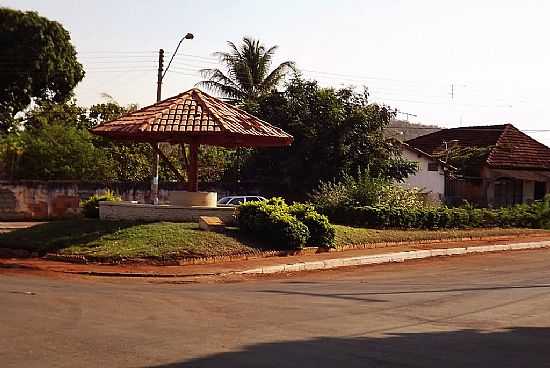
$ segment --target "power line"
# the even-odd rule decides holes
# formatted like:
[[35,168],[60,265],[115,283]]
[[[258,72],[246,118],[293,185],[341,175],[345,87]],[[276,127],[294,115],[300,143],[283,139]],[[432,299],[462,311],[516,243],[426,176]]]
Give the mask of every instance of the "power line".
[[[388,128],[395,129],[404,129],[427,130],[435,130],[456,129],[473,131],[486,132],[492,132],[496,131],[500,132],[503,129],[491,128],[469,127],[441,127],[419,126],[391,126]],[[540,133],[546,133],[550,132],[550,129],[519,129],[523,132]]]

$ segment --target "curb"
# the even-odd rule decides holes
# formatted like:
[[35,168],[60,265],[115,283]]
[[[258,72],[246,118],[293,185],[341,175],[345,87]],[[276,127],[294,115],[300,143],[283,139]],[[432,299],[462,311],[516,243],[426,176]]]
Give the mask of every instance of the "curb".
[[[226,275],[223,273],[208,273],[188,274],[166,273],[159,273],[153,272],[149,273],[133,272],[120,272],[86,271],[55,271],[70,274],[74,274],[88,276],[115,277],[145,278],[149,277],[154,278],[173,278],[196,277],[215,276],[219,276]],[[227,274],[235,273],[233,272],[228,272]]]
[[305,262],[290,264],[269,266],[242,271],[234,272],[236,274],[271,274],[275,273],[304,271],[330,269],[342,267],[403,262],[409,260],[413,260],[444,256],[451,256],[469,254],[506,251],[550,248],[550,241],[535,242],[510,244],[481,246],[463,247],[399,252],[366,256],[332,259],[323,261]]
[[343,267],[403,262],[411,260],[425,259],[434,257],[451,256],[470,254],[496,252],[518,250],[526,250],[550,248],[550,241],[541,241],[539,242],[534,242],[467,247],[447,248],[407,251],[356,257],[330,259],[321,261],[301,262],[290,264],[273,265],[241,271],[233,271],[213,273],[182,274],[172,273],[159,273],[153,272],[149,273],[129,272],[75,271],[57,271],[65,273],[91,276],[114,277],[124,277],[143,278],[147,277],[156,278],[186,278],[212,276],[269,274],[288,272],[294,272],[331,269]]

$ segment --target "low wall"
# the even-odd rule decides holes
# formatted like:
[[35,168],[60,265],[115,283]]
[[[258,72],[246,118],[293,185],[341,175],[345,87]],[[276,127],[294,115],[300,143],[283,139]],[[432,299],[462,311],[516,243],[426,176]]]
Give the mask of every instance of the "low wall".
[[100,219],[113,221],[117,220],[148,221],[197,222],[200,216],[214,216],[218,217],[226,224],[233,224],[235,221],[235,213],[236,209],[231,207],[187,207],[166,205],[139,204],[127,202],[100,202],[99,210],[100,214]]
[[[93,182],[71,181],[50,181],[22,180],[14,181],[0,180],[0,221],[21,220],[40,220],[64,218],[79,216],[81,211],[79,201],[89,198],[92,194],[102,194],[109,190],[113,191],[125,201],[137,201],[141,203],[151,203],[150,182]],[[217,192],[219,198],[227,195],[238,194],[243,194],[270,196],[265,193],[260,193],[252,185],[235,188],[226,188],[203,183],[199,189],[212,192]],[[171,194],[182,190],[180,184],[175,182],[160,182],[159,187],[159,203],[169,203]]]
[[[88,198],[94,194],[102,194],[109,190],[114,192],[126,201],[137,201],[141,203],[151,203],[150,184],[145,182],[126,183],[122,182],[107,183],[103,182],[59,181],[44,181],[22,180],[20,181],[0,181],[0,221],[21,220],[36,220],[66,218],[80,215],[81,210],[79,206],[80,201]],[[180,189],[178,183],[168,182],[161,182],[159,190],[159,203],[168,203],[170,194]],[[226,193],[217,190],[220,196]]]

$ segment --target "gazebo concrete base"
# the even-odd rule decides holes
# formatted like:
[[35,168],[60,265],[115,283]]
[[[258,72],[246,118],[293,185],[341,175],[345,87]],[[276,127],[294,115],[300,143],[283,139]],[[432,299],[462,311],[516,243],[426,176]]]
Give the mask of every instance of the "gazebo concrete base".
[[204,207],[217,207],[217,192],[201,192],[179,191],[174,191],[169,193],[169,200],[172,205],[187,207],[193,207],[197,206]]
[[163,205],[141,204],[126,202],[114,202],[102,201],[99,204],[100,220],[104,220],[119,221],[123,220],[130,221],[145,221],[149,222],[160,221],[183,222],[198,222],[200,216],[209,216],[218,217],[227,225],[235,224],[235,218],[236,208],[232,207],[212,207],[190,206]]

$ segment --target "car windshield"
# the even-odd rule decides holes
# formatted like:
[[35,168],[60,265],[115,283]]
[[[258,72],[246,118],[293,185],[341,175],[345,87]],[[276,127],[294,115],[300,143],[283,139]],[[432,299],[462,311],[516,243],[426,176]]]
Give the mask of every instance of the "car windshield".
[[236,197],[232,199],[228,204],[234,205],[238,205],[244,202],[245,202],[244,197]]
[[222,198],[216,203],[221,204],[227,204],[227,202],[231,200],[232,197],[224,197]]

